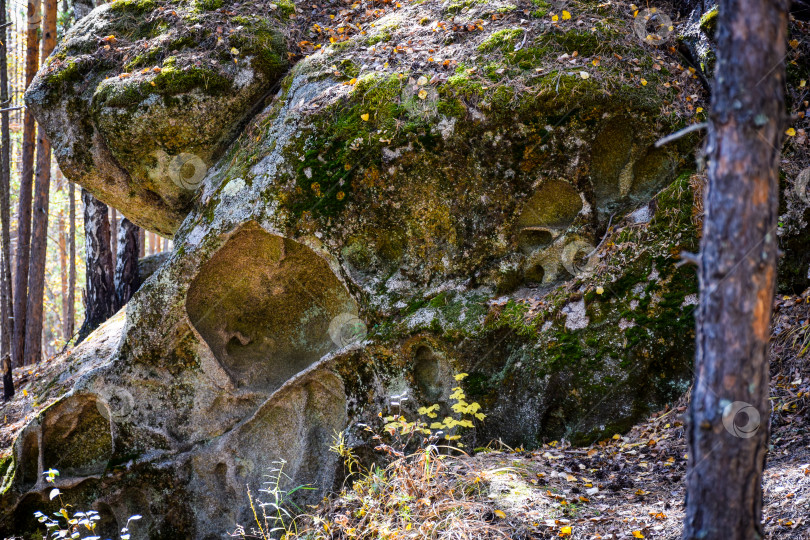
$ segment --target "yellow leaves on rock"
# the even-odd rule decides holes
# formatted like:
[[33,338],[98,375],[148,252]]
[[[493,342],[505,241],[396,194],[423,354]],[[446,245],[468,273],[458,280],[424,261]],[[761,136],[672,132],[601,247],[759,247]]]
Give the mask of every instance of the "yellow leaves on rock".
[[562,13],[562,18],[563,20],[567,20],[571,19],[571,15],[569,11],[563,10]]
[[563,526],[560,531],[559,534],[560,537],[567,537],[571,536],[572,532],[572,527],[570,526]]
[[634,538],[638,538],[641,539],[645,538],[645,537],[641,531],[637,530],[631,532]]
[[454,376],[454,377],[456,381],[461,381],[469,375],[468,373],[461,373]]

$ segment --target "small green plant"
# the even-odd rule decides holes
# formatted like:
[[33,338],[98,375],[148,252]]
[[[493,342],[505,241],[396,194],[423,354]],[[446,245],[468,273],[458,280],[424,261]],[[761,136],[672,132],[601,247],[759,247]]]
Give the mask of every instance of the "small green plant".
[[286,491],[282,486],[285,480],[291,480],[289,476],[283,471],[286,460],[274,461],[274,466],[266,476],[270,478],[259,492],[269,496],[269,500],[264,502],[253,499],[248,485],[247,492],[256,527],[248,530],[240,524],[231,536],[246,538],[257,538],[263,540],[275,540],[280,532],[282,538],[297,531],[295,517],[303,511],[289,499],[296,492],[302,490],[311,490],[316,488],[309,485],[302,485]]
[[[45,526],[53,538],[62,538],[92,540],[102,540],[96,533],[97,523],[102,519],[98,512],[92,510],[75,512],[72,516],[68,511],[69,505],[62,500],[62,493],[59,488],[53,487],[49,495],[50,500],[59,499],[61,509],[51,517],[40,511],[33,513],[37,520]],[[131,536],[129,528],[130,522],[140,520],[142,516],[138,515],[132,515],[128,519],[125,527],[121,529],[120,540],[129,540]],[[55,469],[50,469],[44,473],[46,482],[54,484],[60,472]]]

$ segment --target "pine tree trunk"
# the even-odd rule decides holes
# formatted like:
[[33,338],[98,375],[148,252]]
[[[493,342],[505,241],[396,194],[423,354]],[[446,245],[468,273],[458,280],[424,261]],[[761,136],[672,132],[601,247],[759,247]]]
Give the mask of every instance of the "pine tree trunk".
[[76,279],[76,215],[75,192],[75,183],[68,181],[69,213],[68,222],[68,281],[67,314],[65,320],[65,328],[64,333],[66,342],[70,340],[74,334],[75,320],[75,301]]
[[[36,158],[37,165],[36,170],[35,193],[29,271],[28,296],[26,320],[25,352],[24,356],[26,364],[37,363],[42,360],[43,301],[47,252],[49,209],[49,199],[51,176],[51,151],[49,142],[43,131],[39,130],[37,141]],[[42,53],[41,62],[43,66],[56,44],[57,0],[43,0],[44,16],[42,23]]]
[[110,249],[110,229],[107,206],[93,197],[90,193],[82,189],[82,198],[84,205],[84,215],[86,258],[85,320],[78,334],[77,343],[81,341],[106,320],[115,313],[115,295],[113,258]]
[[117,212],[115,208],[110,207],[110,216],[111,238],[111,251],[114,257],[116,257],[118,252],[118,217]]
[[[13,320],[11,316],[13,312],[10,237],[10,138],[9,111],[0,113],[0,181],[0,211],[2,251],[0,255],[0,364],[2,362],[4,399],[9,400],[14,394],[11,357],[13,328]],[[9,31],[6,27],[6,0],[0,0],[0,27],[4,28],[0,46],[0,101],[4,109],[9,105],[8,68],[7,64],[8,54],[7,46]]]
[[117,245],[118,249],[115,273],[116,305],[116,309],[120,309],[127,303],[139,286],[138,258],[139,250],[139,228],[125,218],[121,220]]
[[[35,133],[35,119],[27,108],[24,113],[22,163],[19,197],[16,271],[14,285],[14,329],[12,343],[12,359],[14,365],[23,365],[25,354],[24,350],[27,306],[28,295],[27,290],[30,259],[32,190],[34,167]],[[39,63],[39,34],[41,19],[39,0],[29,0],[27,6],[27,26],[25,76],[27,88],[37,71]]]
[[145,229],[139,228],[139,257],[142,258],[146,256],[146,234]]
[[762,492],[761,484],[768,439],[769,389],[768,344],[776,275],[778,198],[778,169],[783,128],[787,2],[759,0],[721,0],[717,34],[718,53],[708,140],[709,176],[701,251],[696,370],[688,423],[688,461],[685,539],[751,540],[765,537],[761,526]]
[[63,208],[59,211],[58,232],[58,247],[60,267],[60,287],[61,309],[60,313],[61,325],[61,332],[63,339],[67,342],[71,336],[67,332],[68,305],[67,301],[68,297],[68,266],[67,239],[66,222]]

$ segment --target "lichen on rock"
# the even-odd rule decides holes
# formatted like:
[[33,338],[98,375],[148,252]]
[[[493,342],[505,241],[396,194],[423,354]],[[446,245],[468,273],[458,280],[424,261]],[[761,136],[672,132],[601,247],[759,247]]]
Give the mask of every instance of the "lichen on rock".
[[288,68],[287,48],[282,33],[286,14],[277,7],[259,16],[250,8],[222,4],[215,11],[195,4],[148,1],[116,0],[93,11],[70,30],[29,88],[26,98],[51,142],[63,173],[105,202],[123,211],[136,224],[170,237],[189,210],[192,197],[207,169],[214,164],[241,126]]

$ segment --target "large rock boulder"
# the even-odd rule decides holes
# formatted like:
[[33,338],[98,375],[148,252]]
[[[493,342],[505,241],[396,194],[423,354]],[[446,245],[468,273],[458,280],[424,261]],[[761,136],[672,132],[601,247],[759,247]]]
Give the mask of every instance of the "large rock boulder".
[[[171,231],[186,207],[189,213],[175,232],[175,249],[124,309],[71,353],[77,363],[96,363],[19,435],[0,499],[3,532],[32,530],[34,509],[48,510],[41,473],[50,467],[65,470],[58,482],[76,507],[96,506],[110,532],[135,513],[145,516],[137,526],[150,538],[224,538],[227,531],[253,520],[244,486],[257,489],[281,459],[291,486],[311,484],[323,491],[342,479],[338,457],[327,449],[337,431],[355,448],[370,443],[358,423],[371,422],[395,402],[411,417],[420,405],[436,404],[449,412],[457,374],[469,373],[462,385],[490,417],[465,436],[469,445],[499,437],[508,444],[532,446],[560,436],[582,442],[612,434],[680,395],[689,383],[696,281],[692,268],[675,266],[680,251],[698,248],[692,204],[701,183],[691,176],[693,139],[660,149],[652,144],[691,114],[675,97],[700,93],[691,74],[657,50],[651,51],[610,8],[600,7],[554,23],[531,3],[442,4],[430,1],[397,8],[374,23],[331,29],[327,25],[374,13],[359,2],[306,29],[299,46],[312,53],[290,69],[277,94],[206,174],[193,195],[166,222]],[[116,158],[131,194],[148,188],[161,196],[136,212],[164,216],[170,188],[142,174],[152,148],[165,144],[156,138],[143,151]],[[115,116],[94,107],[94,97],[74,120],[84,119],[85,133],[71,124],[61,148],[96,147]],[[81,94],[56,95],[60,82],[47,80],[48,66],[28,99],[51,104],[34,109],[45,124]],[[165,107],[156,126],[180,122],[185,109]],[[161,99],[145,97],[136,108],[147,122]],[[116,22],[115,3],[89,17]],[[201,142],[172,147],[175,154],[203,152]],[[97,83],[93,95],[110,86],[129,84],[130,77]],[[99,195],[113,197],[121,184],[100,182]],[[86,22],[70,40],[97,35]],[[321,492],[298,491],[302,502],[317,500]],[[144,10],[125,17],[147,21],[154,11]],[[335,43],[318,48],[311,43],[322,34]],[[208,97],[225,107],[233,94]],[[138,120],[114,124],[133,133]],[[100,160],[81,161],[92,172]]]
[[64,174],[90,191],[101,200],[123,211],[134,223],[165,236],[171,236],[190,209],[192,197],[202,178],[287,69],[288,57],[282,30],[292,7],[262,2],[239,5],[219,1],[159,2],[152,0],[118,0],[101,6],[79,21],[68,33],[33,81],[25,99],[50,139],[56,157]]

